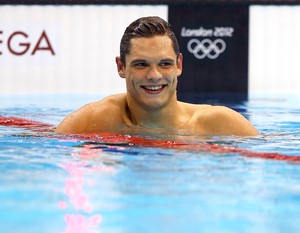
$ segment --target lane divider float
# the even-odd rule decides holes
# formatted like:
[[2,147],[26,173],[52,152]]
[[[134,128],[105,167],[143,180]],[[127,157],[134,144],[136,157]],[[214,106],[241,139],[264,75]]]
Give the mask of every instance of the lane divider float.
[[61,139],[67,139],[89,141],[103,143],[113,143],[117,145],[126,144],[133,146],[152,147],[169,148],[192,151],[204,151],[223,154],[237,154],[245,157],[267,159],[285,161],[296,163],[300,163],[300,156],[287,155],[275,152],[265,152],[253,151],[241,148],[235,146],[225,145],[220,145],[212,143],[192,143],[176,141],[155,139],[151,139],[128,135],[122,135],[110,133],[105,132],[97,134],[93,133],[81,134],[55,134],[53,131],[55,127],[53,125],[32,120],[23,118],[14,117],[10,117],[0,116],[0,125],[5,126],[9,126],[21,128],[29,130],[36,132],[47,133],[46,137],[56,138]]

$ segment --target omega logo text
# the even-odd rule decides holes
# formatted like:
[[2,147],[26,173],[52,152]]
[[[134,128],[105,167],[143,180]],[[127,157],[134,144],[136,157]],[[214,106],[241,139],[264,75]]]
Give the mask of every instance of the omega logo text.
[[17,56],[21,56],[26,54],[28,53],[33,56],[37,53],[40,52],[46,52],[53,56],[55,56],[55,52],[47,34],[44,30],[37,39],[37,40],[32,41],[30,36],[25,32],[21,31],[15,31],[9,34],[8,38],[7,36],[7,41],[3,41],[3,35],[5,35],[4,31],[0,30],[0,55],[3,55],[4,51],[2,46],[6,46],[8,52],[13,55]]

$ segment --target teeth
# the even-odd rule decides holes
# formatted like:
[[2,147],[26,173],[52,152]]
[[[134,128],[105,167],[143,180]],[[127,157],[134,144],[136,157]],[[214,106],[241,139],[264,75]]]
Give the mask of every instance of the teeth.
[[164,86],[162,85],[158,85],[160,86],[144,86],[145,89],[155,91],[160,89]]

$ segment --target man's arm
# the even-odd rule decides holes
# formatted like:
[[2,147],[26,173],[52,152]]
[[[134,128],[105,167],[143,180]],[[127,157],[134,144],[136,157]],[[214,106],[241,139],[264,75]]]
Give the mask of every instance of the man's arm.
[[258,135],[258,132],[254,126],[243,116],[239,113],[229,108],[222,106],[211,106],[205,110],[205,112],[202,111],[200,115],[199,113],[197,128],[202,130],[209,135],[226,135],[247,136],[254,136]]

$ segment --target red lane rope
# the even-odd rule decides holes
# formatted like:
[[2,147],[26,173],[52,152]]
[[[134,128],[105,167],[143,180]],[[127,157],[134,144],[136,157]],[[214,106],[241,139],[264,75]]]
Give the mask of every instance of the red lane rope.
[[12,117],[8,117],[0,116],[0,125],[5,126],[12,126],[27,129],[29,129],[33,131],[44,132],[49,132],[53,131],[54,127],[53,125],[48,124],[23,118]]
[[[151,139],[142,138],[134,136],[126,135],[118,135],[111,133],[103,133],[99,134],[87,134],[65,135],[55,135],[51,136],[61,139],[89,140],[97,142],[112,143],[127,143],[129,144],[147,147],[155,147],[170,148],[186,150],[193,151],[205,151],[218,153],[225,154],[232,153],[241,155],[246,157],[277,160],[286,161],[297,163],[300,163],[300,156],[294,156],[277,153],[251,151],[249,150],[237,147],[224,145],[220,145],[209,143],[189,143],[165,140]],[[12,126],[27,129],[38,132],[53,132],[54,126],[49,124],[43,123],[22,118],[12,117],[8,117],[0,116],[0,125],[5,126]]]

